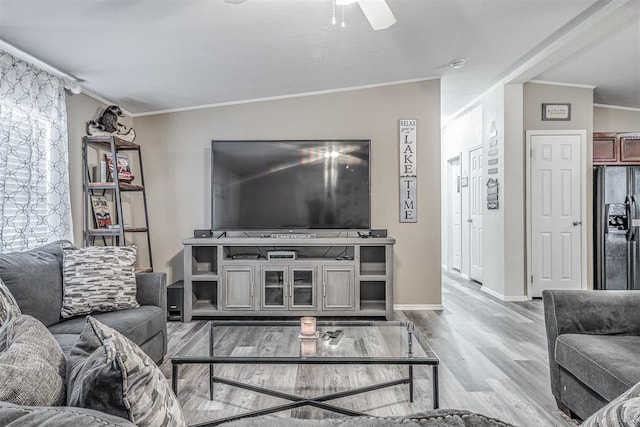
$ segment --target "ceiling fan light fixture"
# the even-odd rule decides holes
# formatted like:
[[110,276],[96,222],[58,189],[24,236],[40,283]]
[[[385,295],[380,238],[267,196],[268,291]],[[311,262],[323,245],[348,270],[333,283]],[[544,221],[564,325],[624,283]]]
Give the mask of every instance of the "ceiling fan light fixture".
[[466,60],[462,58],[454,60],[452,60],[449,65],[451,66],[450,67],[457,70],[462,68],[465,66]]
[[385,0],[357,0],[357,2],[365,16],[369,22],[373,30],[380,30],[388,28],[396,23],[396,19]]
[[344,6],[353,4],[357,1],[355,0],[335,0],[335,4],[339,6]]

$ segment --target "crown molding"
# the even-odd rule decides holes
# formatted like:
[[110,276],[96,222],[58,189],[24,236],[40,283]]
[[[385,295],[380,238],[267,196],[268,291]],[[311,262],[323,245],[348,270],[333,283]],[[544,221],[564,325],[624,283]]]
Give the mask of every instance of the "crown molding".
[[311,96],[321,95],[367,89],[427,81],[441,79],[437,76],[435,77],[429,77],[405,80],[358,86],[309,92],[277,96],[250,99],[208,104],[196,106],[178,108],[153,111],[141,113],[133,113],[132,118],[156,115],[191,111],[196,110],[213,108],[264,102],[288,99]]
[[526,83],[530,83],[546,85],[561,86],[566,87],[581,88],[594,90],[597,86],[593,85],[584,84],[570,83],[557,82],[540,80],[530,80]]
[[619,106],[603,104],[598,104],[594,103],[593,106],[595,107],[608,109],[623,110],[625,111],[640,112],[640,108],[632,107]]

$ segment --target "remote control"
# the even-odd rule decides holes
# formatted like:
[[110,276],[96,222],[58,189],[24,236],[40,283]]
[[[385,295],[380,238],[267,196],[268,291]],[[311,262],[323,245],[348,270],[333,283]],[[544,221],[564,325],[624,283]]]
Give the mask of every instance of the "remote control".
[[332,345],[337,345],[340,341],[342,338],[344,334],[343,330],[339,329],[335,331],[328,334],[330,338],[330,340],[329,344]]

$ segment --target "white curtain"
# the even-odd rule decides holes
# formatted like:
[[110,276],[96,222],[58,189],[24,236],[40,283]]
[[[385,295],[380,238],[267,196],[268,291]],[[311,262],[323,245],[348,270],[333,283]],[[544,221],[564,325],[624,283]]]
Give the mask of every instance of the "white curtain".
[[69,191],[67,121],[64,87],[64,81],[4,52],[0,52],[0,253],[27,250],[60,239],[72,240],[72,223]]

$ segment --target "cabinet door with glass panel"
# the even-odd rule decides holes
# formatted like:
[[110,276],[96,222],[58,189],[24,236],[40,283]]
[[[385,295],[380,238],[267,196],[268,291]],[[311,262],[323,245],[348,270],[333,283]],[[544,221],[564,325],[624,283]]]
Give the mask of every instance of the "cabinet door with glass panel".
[[315,266],[266,266],[261,269],[262,299],[262,308],[268,310],[310,309],[315,308],[316,304]]

